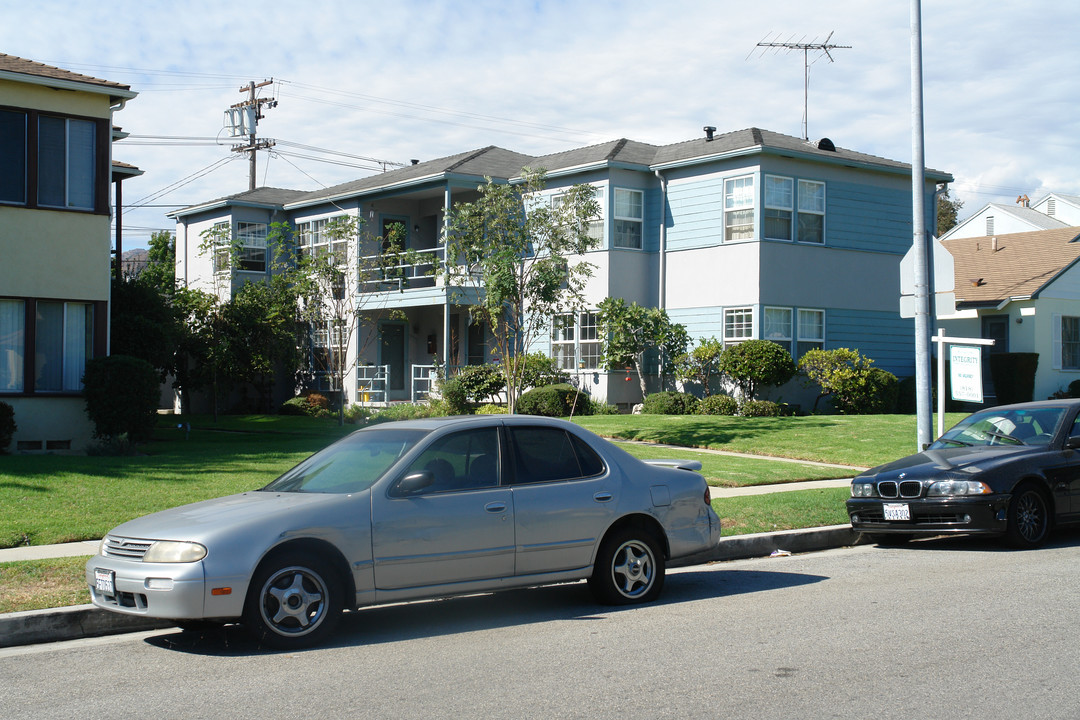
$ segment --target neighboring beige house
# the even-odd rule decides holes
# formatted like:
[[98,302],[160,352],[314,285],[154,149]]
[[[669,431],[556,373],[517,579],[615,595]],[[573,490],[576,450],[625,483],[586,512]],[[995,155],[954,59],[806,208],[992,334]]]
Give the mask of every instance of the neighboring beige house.
[[[1040,355],[1033,399],[1044,399],[1080,377],[1080,251],[1080,226],[990,236],[945,238],[942,243],[954,257],[957,314],[939,319],[939,325],[951,337],[993,338],[996,342],[989,352],[1034,352]],[[992,395],[992,385],[986,384],[985,389]],[[983,381],[989,381],[988,366]]]
[[113,127],[113,113],[137,94],[127,86],[0,53],[0,400],[13,406],[18,427],[11,451],[83,452],[90,442],[92,428],[86,416],[81,381],[86,359],[108,354],[110,299],[110,183],[140,173],[130,165],[113,169],[110,146],[119,129]]

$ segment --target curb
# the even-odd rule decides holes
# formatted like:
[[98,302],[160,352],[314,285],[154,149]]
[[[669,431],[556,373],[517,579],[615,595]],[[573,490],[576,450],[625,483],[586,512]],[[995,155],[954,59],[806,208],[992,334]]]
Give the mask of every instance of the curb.
[[[90,604],[69,607],[0,614],[0,648],[79,639],[173,627],[175,623],[155,618],[145,618],[106,611]],[[769,556],[776,551],[788,553],[802,553],[855,545],[860,543],[860,534],[848,525],[839,525],[818,528],[800,529],[723,538],[713,550],[675,560],[668,566],[674,568],[708,563]]]

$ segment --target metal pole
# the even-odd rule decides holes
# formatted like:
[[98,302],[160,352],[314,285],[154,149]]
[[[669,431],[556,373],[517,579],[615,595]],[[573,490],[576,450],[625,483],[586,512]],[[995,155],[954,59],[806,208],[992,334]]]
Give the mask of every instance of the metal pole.
[[[256,125],[254,122],[250,128],[249,141],[250,152],[249,155],[249,190],[253,192],[256,188],[257,165],[256,156],[256,148],[257,144],[256,135]],[[255,102],[255,84],[252,80],[249,84],[249,102],[255,110],[255,116],[258,112]]]
[[921,27],[921,0],[911,0],[911,91],[912,113],[912,185],[913,207],[913,237],[915,288],[915,362],[917,429],[917,452],[931,442],[930,329],[930,297],[928,257],[926,242],[924,196],[925,188],[924,134],[922,98]]

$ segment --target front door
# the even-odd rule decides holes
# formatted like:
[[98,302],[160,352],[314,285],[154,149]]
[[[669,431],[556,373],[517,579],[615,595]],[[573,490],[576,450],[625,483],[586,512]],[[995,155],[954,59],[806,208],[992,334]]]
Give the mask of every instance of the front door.
[[387,400],[401,400],[408,399],[409,395],[405,379],[406,371],[406,362],[405,325],[394,323],[387,323],[380,326],[380,332],[379,365],[388,366],[388,376],[386,380]]

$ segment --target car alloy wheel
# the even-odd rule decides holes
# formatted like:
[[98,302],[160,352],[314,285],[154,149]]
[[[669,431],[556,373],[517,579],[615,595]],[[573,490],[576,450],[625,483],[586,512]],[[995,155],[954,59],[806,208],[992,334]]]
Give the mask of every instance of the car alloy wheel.
[[295,555],[286,555],[262,568],[252,583],[244,618],[246,625],[258,640],[274,647],[285,649],[312,645],[320,641],[336,624],[341,612],[341,589],[333,568],[319,560]]
[[590,582],[590,587],[599,601],[609,604],[627,604],[654,600],[659,594],[663,584],[665,571],[664,558],[657,542],[648,532],[630,529],[617,532],[602,543]]
[[1007,537],[1011,544],[1020,548],[1034,548],[1043,544],[1049,537],[1051,526],[1050,509],[1044,493],[1032,485],[1024,485],[1017,488],[1009,505]]

